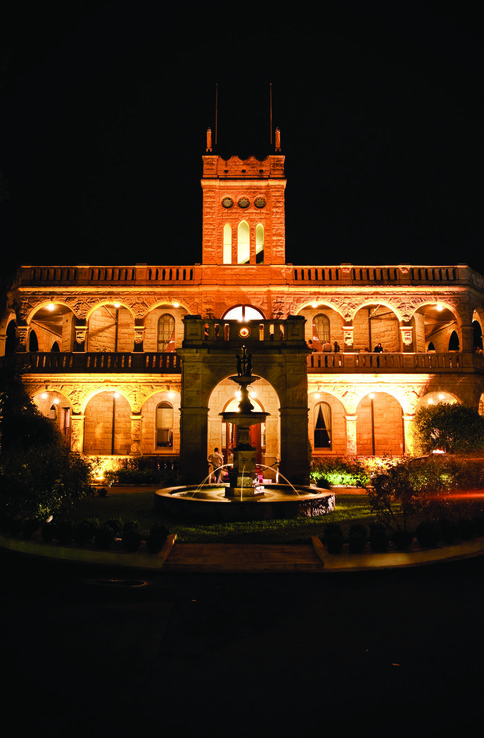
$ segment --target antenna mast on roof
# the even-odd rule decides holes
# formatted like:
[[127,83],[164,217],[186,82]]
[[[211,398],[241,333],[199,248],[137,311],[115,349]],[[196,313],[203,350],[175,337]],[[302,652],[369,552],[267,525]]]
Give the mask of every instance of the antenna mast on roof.
[[216,83],[215,100],[215,145],[217,145],[218,129],[218,83]]
[[270,98],[269,102],[270,112],[270,143],[272,147],[273,138],[272,133],[272,83],[270,83]]

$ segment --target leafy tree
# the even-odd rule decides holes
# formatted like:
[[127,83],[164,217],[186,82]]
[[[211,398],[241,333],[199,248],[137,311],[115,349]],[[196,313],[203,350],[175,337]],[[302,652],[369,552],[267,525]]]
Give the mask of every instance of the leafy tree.
[[469,453],[484,451],[484,418],[476,411],[464,405],[459,404],[441,403],[435,405],[429,405],[419,410],[415,418],[417,440],[424,452],[430,452],[437,449],[442,449],[449,453]]
[[42,415],[28,395],[19,376],[6,369],[1,369],[0,375],[0,506],[3,512],[13,518],[17,516],[44,519],[54,514],[60,515],[76,501],[90,492],[90,465],[81,457],[69,451],[56,424]]

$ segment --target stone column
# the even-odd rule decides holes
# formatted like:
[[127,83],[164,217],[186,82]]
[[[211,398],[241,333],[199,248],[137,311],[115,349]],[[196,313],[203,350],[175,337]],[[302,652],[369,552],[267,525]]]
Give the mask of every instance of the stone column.
[[85,415],[78,413],[72,413],[71,420],[71,450],[76,453],[83,454],[84,434],[84,425]]
[[208,407],[180,407],[180,433],[181,437],[180,454],[180,461],[182,480],[184,484],[195,484],[200,483],[204,480],[208,473],[207,449],[208,439]]
[[346,427],[346,432],[347,446],[346,453],[349,455],[356,455],[357,451],[357,415],[356,414],[352,415],[345,415]]
[[411,455],[415,453],[414,434],[414,427],[415,413],[404,413],[403,416],[404,447],[404,453]]
[[[280,408],[281,421],[281,454],[280,471],[291,483],[308,484],[309,479],[308,413],[307,408],[290,407]],[[280,480],[284,484],[284,479]]]
[[141,439],[142,421],[141,414],[132,414],[131,417],[131,436],[130,455],[140,456],[142,454],[141,447]]

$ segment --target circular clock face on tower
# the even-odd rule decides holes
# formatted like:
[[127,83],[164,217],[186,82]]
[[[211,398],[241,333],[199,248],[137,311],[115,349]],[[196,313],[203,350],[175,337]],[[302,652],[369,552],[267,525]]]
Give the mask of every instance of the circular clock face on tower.
[[244,196],[239,199],[238,202],[239,207],[243,208],[247,208],[248,207],[250,203],[248,198]]
[[223,207],[228,208],[232,207],[234,203],[234,201],[229,197],[224,197],[222,201],[222,203]]
[[266,204],[266,200],[263,197],[259,196],[260,197],[256,197],[256,198],[254,201],[255,206],[259,208],[263,208]]

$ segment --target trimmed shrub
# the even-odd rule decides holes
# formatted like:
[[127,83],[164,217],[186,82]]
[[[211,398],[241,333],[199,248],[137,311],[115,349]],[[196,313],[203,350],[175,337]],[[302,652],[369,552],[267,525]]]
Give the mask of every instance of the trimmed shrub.
[[69,520],[58,521],[56,528],[55,537],[59,544],[64,545],[70,545],[73,540],[75,527],[73,522]]
[[467,541],[472,540],[476,535],[476,530],[475,525],[473,520],[464,518],[458,521],[459,536],[462,540]]
[[114,537],[116,538],[121,536],[123,529],[123,522],[120,516],[117,518],[112,518],[105,521],[104,525],[111,528]]
[[76,544],[83,546],[89,543],[93,540],[95,534],[99,526],[99,521],[96,519],[87,519],[89,520],[81,521],[76,527],[74,533],[74,540]]
[[367,539],[366,535],[361,534],[363,533],[353,532],[355,533],[350,533],[348,540],[349,551],[352,553],[362,553],[366,547]]
[[102,549],[109,549],[113,543],[115,537],[114,532],[112,526],[107,523],[104,523],[96,529],[94,536],[94,543],[97,548]]
[[169,533],[168,527],[160,523],[152,526],[149,536],[146,542],[146,546],[149,553],[153,553],[154,554],[159,553],[165,542]]
[[440,527],[442,536],[442,541],[447,545],[452,544],[459,536],[459,528],[456,522],[448,519],[442,519],[438,521]]
[[328,523],[324,526],[324,530],[323,541],[327,540],[327,538],[333,535],[337,535],[343,538],[343,533],[341,528],[338,523]]
[[370,527],[369,537],[369,541],[370,547],[373,552],[386,552],[388,545],[388,537],[385,529],[383,525],[375,524]]
[[428,547],[433,547],[439,544],[442,539],[442,532],[438,522],[426,520],[419,523],[416,529],[416,537],[421,546]]
[[413,533],[405,530],[395,530],[391,536],[391,540],[397,550],[403,550],[408,548],[412,544],[414,537]]
[[474,518],[474,522],[476,529],[476,534],[479,538],[480,537],[484,536],[484,517],[478,516]]
[[332,533],[325,538],[325,545],[327,549],[329,554],[337,554],[341,553],[344,544],[344,540],[343,536],[336,533]]
[[138,551],[142,540],[138,521],[131,521],[124,524],[121,538],[123,544],[128,551],[132,553]]
[[355,523],[349,526],[349,536],[355,535],[359,535],[363,536],[366,540],[368,536],[368,531],[365,525],[361,523]]
[[41,532],[41,536],[43,541],[47,543],[52,543],[56,536],[56,531],[57,527],[54,522],[46,522],[42,527]]
[[23,537],[26,539],[31,539],[34,534],[38,530],[40,525],[39,520],[33,519],[28,519],[24,521],[23,532]]

